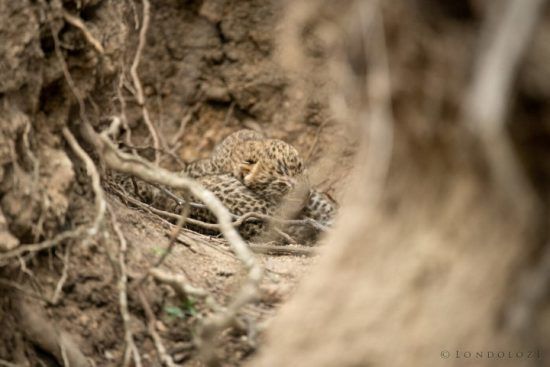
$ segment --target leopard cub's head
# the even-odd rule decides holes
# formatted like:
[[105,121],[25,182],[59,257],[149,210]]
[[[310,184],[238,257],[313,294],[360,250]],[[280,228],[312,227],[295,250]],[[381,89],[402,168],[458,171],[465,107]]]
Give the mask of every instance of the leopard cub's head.
[[248,141],[244,142],[236,148],[232,157],[233,167],[233,174],[246,186],[253,191],[266,197],[273,200],[277,200],[281,198],[291,191],[298,183],[306,179],[304,164],[296,149],[290,145],[280,140],[274,139],[267,139],[258,141]]

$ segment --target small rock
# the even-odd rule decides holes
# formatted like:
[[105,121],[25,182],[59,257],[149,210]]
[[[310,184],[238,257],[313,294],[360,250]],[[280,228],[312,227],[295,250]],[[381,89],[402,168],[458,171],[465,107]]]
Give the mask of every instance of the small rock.
[[228,91],[226,87],[220,86],[216,86],[208,85],[203,87],[203,89],[206,99],[211,101],[224,102],[230,102],[231,98]]
[[225,58],[231,61],[235,62],[239,60],[239,56],[238,52],[230,48],[225,50]]
[[158,331],[163,332],[167,332],[168,330],[167,328],[162,321],[158,320],[157,320],[155,325]]
[[85,326],[89,323],[90,319],[90,317],[84,314],[79,317],[78,321],[80,325]]
[[149,97],[151,96],[155,93],[155,89],[151,86],[150,85],[146,85],[144,88],[144,92],[145,96]]
[[210,1],[206,0],[208,1],[204,1],[199,11],[199,14],[207,19],[213,23],[217,23],[221,21],[223,13],[223,6],[224,6],[223,2],[217,1]]

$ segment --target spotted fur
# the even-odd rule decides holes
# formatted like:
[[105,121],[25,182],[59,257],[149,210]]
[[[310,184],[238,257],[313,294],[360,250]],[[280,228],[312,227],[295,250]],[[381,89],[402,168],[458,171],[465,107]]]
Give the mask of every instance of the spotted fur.
[[[236,217],[240,216],[247,213],[254,212],[269,215],[273,214],[275,206],[243,185],[242,183],[230,174],[223,174],[219,175],[213,175],[197,178],[197,181],[219,198],[223,205]],[[248,220],[238,228],[240,234],[246,239],[250,239],[262,233],[266,227],[266,222],[259,220]],[[216,217],[206,208],[191,208],[190,217],[209,223],[217,223]],[[205,233],[203,228],[196,226],[191,226],[194,230]]]
[[315,220],[324,226],[331,227],[337,210],[336,204],[327,194],[320,192],[316,190],[311,190],[310,194],[305,206],[299,216],[307,217]]
[[275,139],[267,139],[260,133],[250,130],[240,130],[230,135],[216,146],[211,157],[191,162],[185,170],[186,174],[194,178],[209,175],[230,173],[251,190],[262,195],[268,200],[275,202],[281,200],[296,184],[298,180],[303,180],[305,171],[303,162],[296,149],[283,141]]
[[195,178],[209,175],[213,175],[223,173],[230,173],[232,165],[231,162],[232,158],[231,154],[239,144],[248,141],[256,141],[265,139],[264,135],[255,131],[247,129],[243,129],[229,135],[221,142],[216,145],[210,157],[206,159],[200,159],[189,163],[184,172],[189,176]]
[[[206,188],[215,194],[229,211],[236,216],[251,212],[280,216],[290,219],[301,219],[310,218],[326,226],[331,226],[336,209],[335,203],[325,194],[310,188],[304,164],[296,149],[283,141],[275,139],[267,139],[260,133],[250,130],[240,130],[230,135],[215,147],[210,158],[193,161],[186,167],[185,174],[195,178]],[[121,181],[126,191],[159,208],[173,212],[180,212],[177,203],[154,187],[138,180],[125,178]],[[250,239],[265,231],[268,225],[263,220],[248,221],[238,229],[244,238]],[[299,241],[315,240],[319,232],[308,226],[290,226],[284,230]],[[192,207],[189,217],[210,223],[216,223],[216,219],[208,209]],[[215,233],[195,225],[194,230],[209,234]],[[196,198],[190,200],[197,202]]]
[[[226,174],[231,174],[258,197],[276,208],[296,185],[309,185],[307,181],[307,173],[303,162],[296,149],[283,141],[275,139],[267,139],[260,133],[250,130],[239,130],[226,138],[216,146],[210,158],[192,162],[187,168],[186,173],[193,177],[200,177],[204,172],[209,175]],[[325,194],[313,189],[309,189],[308,196],[296,219],[312,218],[324,226],[331,226],[336,210],[336,204]],[[307,237],[317,237],[314,235],[307,235]],[[298,237],[304,238],[304,234]]]

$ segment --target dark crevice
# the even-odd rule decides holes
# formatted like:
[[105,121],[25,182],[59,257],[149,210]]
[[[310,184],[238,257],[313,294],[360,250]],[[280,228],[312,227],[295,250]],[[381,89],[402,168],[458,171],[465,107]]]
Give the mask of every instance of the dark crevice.
[[102,5],[102,2],[98,2],[97,4],[88,6],[82,9],[80,13],[80,17],[85,21],[89,21],[96,17],[97,13],[99,9]]
[[228,43],[230,40],[225,36],[223,31],[221,27],[221,22],[217,22],[215,25],[215,29],[217,33],[222,45]]
[[461,1],[449,0],[417,0],[423,12],[431,18],[438,18],[442,16],[451,19],[462,22],[469,22],[477,19],[477,14],[470,1],[465,0]]

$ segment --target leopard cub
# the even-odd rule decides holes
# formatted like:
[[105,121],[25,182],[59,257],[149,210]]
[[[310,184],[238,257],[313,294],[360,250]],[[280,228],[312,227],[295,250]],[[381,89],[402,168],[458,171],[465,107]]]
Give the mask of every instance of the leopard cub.
[[[215,147],[210,158],[191,162],[184,172],[192,177],[204,178],[203,182],[204,186],[214,192],[234,214],[241,211],[246,206],[242,201],[234,199],[243,197],[243,192],[250,194],[247,199],[261,201],[261,206],[267,206],[261,212],[267,214],[276,213],[276,209],[288,198],[290,192],[304,192],[300,195],[292,195],[295,209],[286,218],[301,219],[310,218],[325,226],[331,226],[336,210],[336,205],[327,195],[309,187],[306,168],[302,160],[295,148],[281,140],[265,138],[263,134],[250,130],[240,130],[230,135]],[[230,179],[232,191],[227,188],[223,190],[217,186]],[[316,238],[316,233],[308,232],[307,237]],[[306,187],[305,192],[298,189]]]

